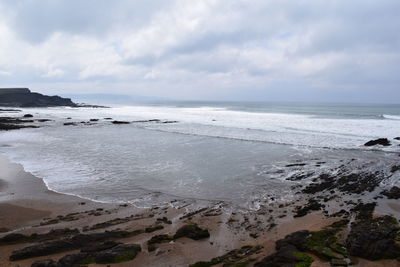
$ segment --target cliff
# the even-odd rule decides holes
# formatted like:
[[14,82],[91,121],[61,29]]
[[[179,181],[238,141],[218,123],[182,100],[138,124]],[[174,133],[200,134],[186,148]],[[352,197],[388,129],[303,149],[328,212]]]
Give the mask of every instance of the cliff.
[[68,98],[64,98],[57,96],[49,96],[38,93],[32,92],[27,88],[0,88],[0,106],[15,107],[40,107],[63,106],[67,106],[76,107],[77,105]]

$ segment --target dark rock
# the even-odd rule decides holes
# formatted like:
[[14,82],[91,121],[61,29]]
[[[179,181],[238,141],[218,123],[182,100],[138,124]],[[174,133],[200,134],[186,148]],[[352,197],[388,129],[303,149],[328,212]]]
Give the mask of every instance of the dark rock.
[[81,250],[81,253],[67,255],[60,259],[57,266],[62,267],[79,266],[92,263],[106,264],[111,263],[118,263],[128,261],[134,259],[141,250],[140,245],[132,244],[126,244],[118,243],[111,241],[109,241],[104,243],[85,250]]
[[67,122],[62,124],[65,126],[74,126],[78,125],[74,122]]
[[311,211],[317,211],[324,207],[325,206],[321,204],[317,201],[313,199],[310,199],[308,203],[304,206],[300,206],[296,207],[295,213],[294,217],[302,217],[306,215]]
[[34,116],[31,114],[26,114],[22,117],[27,118],[31,118]]
[[99,121],[99,119],[90,119],[91,122],[95,122]]
[[49,119],[39,119],[36,121],[41,122],[47,122],[52,120]]
[[301,230],[303,231],[298,231],[288,235],[283,239],[277,241],[276,244],[276,249],[279,250],[284,247],[287,246],[291,245],[294,246],[299,249],[305,250],[304,244],[305,246],[305,240],[309,237],[311,233],[307,230]]
[[266,257],[259,262],[254,264],[255,267],[279,267],[288,266],[286,267],[302,266],[306,267],[310,266],[313,260],[310,256],[297,250],[295,246],[288,245],[279,249],[278,251]]
[[356,213],[356,219],[359,220],[363,220],[372,219],[373,213],[377,203],[376,202],[373,202],[369,203],[365,203],[367,204],[361,203],[352,208],[351,211]]
[[385,178],[384,173],[376,171],[378,172],[370,173],[365,172],[357,173],[339,173],[336,177],[326,174],[321,174],[316,180],[321,181],[318,183],[312,183],[302,190],[302,193],[313,194],[327,190],[331,190],[336,189],[342,192],[357,194],[360,194],[364,192],[372,192]]
[[382,195],[384,195],[389,199],[399,199],[400,197],[400,188],[396,186],[393,186],[390,190],[386,190],[382,192]]
[[12,252],[10,259],[12,261],[24,259],[41,256],[44,256],[57,253],[66,251],[74,249],[76,247],[72,242],[65,240],[58,240],[60,241],[55,241],[44,243],[34,245],[23,248]]
[[194,216],[195,215],[196,215],[205,211],[209,208],[206,207],[204,208],[202,208],[192,212],[190,212],[184,215],[179,218],[180,220],[189,218]]
[[328,228],[315,232],[311,232],[310,236],[306,238],[304,245],[305,250],[311,252],[319,257],[323,259],[329,260],[334,259],[341,259],[347,256],[347,252],[343,245],[338,242],[336,235],[341,229],[335,228]]
[[113,124],[130,124],[130,122],[126,121],[112,121]]
[[352,256],[362,257],[370,260],[387,259],[395,259],[400,257],[400,245],[398,241],[400,238],[400,227],[397,220],[393,217],[389,216],[383,216],[375,219],[364,219],[354,223],[348,236],[346,242],[347,249]]
[[393,167],[392,165],[391,171],[392,173],[396,172],[400,170],[400,165],[394,165]]
[[44,256],[48,255],[62,252],[79,248],[98,242],[102,242],[107,240],[127,237],[131,235],[131,233],[126,231],[108,231],[101,233],[83,234],[79,234],[72,237],[54,241],[42,243],[37,244],[13,251],[10,257],[10,260],[16,260],[23,259],[40,256]]
[[230,251],[222,256],[216,257],[207,262],[203,261],[202,261],[189,265],[189,267],[206,267],[213,266],[218,264],[222,264],[219,266],[238,266],[236,267],[242,266],[246,266],[253,260],[248,257],[259,252],[262,248],[261,246],[244,246],[240,248]]
[[0,106],[19,107],[40,107],[63,106],[69,106],[73,107],[78,106],[73,102],[68,98],[64,98],[57,96],[48,96],[37,93],[32,92],[27,88],[4,88],[0,90]]
[[298,173],[294,174],[287,178],[286,179],[286,180],[293,181],[297,181],[305,179],[310,177],[315,173],[313,172],[308,172],[304,173]]
[[380,139],[372,140],[371,140],[364,144],[364,146],[374,146],[376,145],[389,146],[391,145],[389,140],[386,138],[378,138]]
[[145,232],[148,233],[150,233],[155,231],[160,230],[164,228],[162,225],[155,225],[157,226],[153,226],[145,228]]
[[400,140],[400,137],[395,137],[394,140]]
[[108,118],[104,118],[104,120],[112,120],[112,118],[110,117],[106,117]]
[[147,241],[148,249],[148,251],[154,251],[155,249],[155,244],[163,243],[172,241],[174,238],[172,236],[168,235],[155,235],[157,236],[153,236],[150,240]]
[[78,229],[72,229],[66,228],[64,229],[56,229],[44,234],[38,234],[34,233],[30,235],[25,235],[17,233],[12,233],[0,238],[0,244],[11,244],[29,242],[34,242],[52,240],[57,239],[61,237],[68,237],[74,234],[80,233]]
[[57,267],[66,267],[77,266],[81,266],[82,263],[88,263],[92,262],[87,258],[89,258],[89,254],[85,253],[79,253],[75,254],[70,254],[63,257],[58,261],[58,263]]
[[117,263],[126,261],[133,260],[136,256],[141,250],[141,249],[140,245],[132,244],[121,244],[110,249],[96,253],[95,258],[95,262],[98,263],[102,264],[113,263]]
[[373,173],[354,173],[342,176],[336,181],[336,185],[340,191],[350,193],[360,194],[364,192],[371,192],[386,178],[383,174],[379,172]]
[[166,224],[172,224],[172,222],[170,219],[169,221],[167,217],[163,217],[161,218],[157,218],[157,222],[162,222]]
[[39,128],[38,126],[30,125],[20,125],[26,123],[31,123],[35,121],[31,120],[23,120],[18,118],[10,117],[0,117],[0,130],[13,130],[25,128]]
[[[37,261],[32,264],[31,267],[61,267],[53,260],[49,259],[47,260]],[[73,265],[68,265],[71,266]]]
[[210,235],[208,230],[206,229],[202,229],[195,224],[187,224],[178,229],[175,235],[174,234],[174,239],[179,239],[177,238],[185,237],[190,238],[194,240],[200,240],[198,239],[208,238]]
[[106,240],[118,238],[128,237],[132,233],[125,231],[104,231],[106,232],[98,233],[84,234],[80,234],[76,235],[69,239],[73,243],[78,246],[82,246],[84,244],[96,242],[100,242]]
[[304,163],[296,163],[294,164],[289,164],[284,167],[301,167],[307,165]]
[[348,261],[347,261],[344,259],[332,259],[331,262],[330,261],[332,267],[345,267],[349,266]]
[[4,233],[10,231],[10,229],[4,227],[0,227],[0,233]]
[[310,194],[314,194],[325,190],[329,190],[335,187],[335,179],[333,176],[326,174],[321,174],[318,178],[317,180],[321,181],[321,183],[313,183],[309,185],[304,189],[302,191],[303,193]]
[[17,233],[12,233],[0,238],[0,244],[9,244],[21,242],[25,242],[29,237],[25,235]]
[[95,244],[91,245],[88,247],[81,249],[81,252],[88,253],[92,253],[101,251],[105,250],[110,249],[118,245],[121,245],[121,243],[113,241],[107,241],[97,245]]

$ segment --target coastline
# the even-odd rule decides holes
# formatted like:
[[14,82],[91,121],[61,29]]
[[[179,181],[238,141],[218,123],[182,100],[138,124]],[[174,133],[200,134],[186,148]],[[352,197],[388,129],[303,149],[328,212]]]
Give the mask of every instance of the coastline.
[[[101,203],[79,198],[75,196],[66,195],[48,190],[41,179],[24,171],[22,165],[9,162],[4,156],[0,156],[0,168],[7,171],[0,178],[5,183],[0,196],[0,206],[3,212],[0,218],[0,225],[4,226],[14,232],[27,234],[36,233],[44,233],[56,228],[80,228],[100,222],[126,216],[132,214],[149,215],[160,208],[142,209],[130,205],[126,207],[122,204]],[[245,244],[256,245],[263,244],[265,249],[259,256],[273,253],[275,241],[295,230],[302,230],[306,228],[310,230],[316,230],[334,221],[323,219],[321,215],[314,214],[298,219],[296,223],[289,223],[273,231],[270,237],[265,237],[264,241],[256,241],[246,233],[233,231],[220,224],[218,220],[224,217],[225,221],[229,217],[228,213],[213,217],[202,217],[198,218],[199,225],[205,225],[211,232],[214,240],[209,242],[203,241],[191,242],[187,240],[177,245],[177,252],[167,257],[173,266],[186,266],[197,261],[210,259]],[[86,216],[75,221],[45,226],[38,226],[43,219],[60,215],[98,209],[112,210],[112,214],[96,216]],[[149,255],[145,251],[132,262],[142,266],[165,266],[165,258]],[[178,222],[179,218],[186,213],[185,209],[164,208],[160,215],[171,214],[173,223],[168,232],[175,231],[180,223]],[[11,263],[6,257],[0,257],[0,266],[13,266],[17,262],[21,267],[30,266],[35,261],[50,257],[41,257]],[[135,228],[149,224],[148,218],[141,222],[137,221],[126,226]],[[6,247],[0,245],[0,255],[8,255],[11,251]],[[143,233],[139,240],[143,241],[152,235]],[[209,243],[218,241],[219,246],[217,250]],[[118,264],[112,266],[130,266],[130,262]],[[189,251],[193,249],[197,249],[197,258]],[[59,258],[67,253],[53,255]],[[15,244],[11,249],[16,249]],[[187,252],[188,244],[190,248]]]
[[[288,220],[267,231],[259,231],[257,238],[249,236],[255,232],[247,229],[242,225],[252,215],[236,213],[227,214],[218,210],[213,217],[199,213],[189,217],[190,221],[210,230],[210,238],[206,240],[193,240],[185,238],[157,245],[157,250],[150,252],[146,250],[146,242],[156,234],[169,234],[174,232],[185,223],[181,218],[189,215],[185,208],[159,207],[144,209],[125,204],[100,203],[51,191],[47,188],[42,180],[24,171],[22,165],[10,162],[6,157],[0,155],[0,167],[3,171],[0,177],[2,185],[0,193],[0,207],[2,211],[0,218],[0,226],[9,230],[0,234],[0,238],[11,233],[34,234],[44,234],[56,229],[73,229],[78,228],[82,233],[108,231],[120,229],[131,231],[157,225],[157,218],[167,217],[171,224],[161,224],[163,228],[154,232],[148,233],[144,232],[134,237],[123,238],[118,240],[124,243],[131,243],[140,244],[143,249],[133,260],[121,263],[114,264],[110,266],[177,266],[188,266],[198,261],[210,260],[245,245],[250,246],[263,246],[262,250],[253,255],[253,259],[261,259],[275,252],[275,242],[293,232],[301,230],[317,231],[339,220],[339,218],[325,218],[321,211],[313,212],[303,217]],[[22,244],[0,245],[0,266],[31,266],[33,262],[48,259],[58,259],[77,250],[67,251],[46,256],[35,257],[12,262],[8,258],[13,251],[29,245],[24,243]],[[388,260],[371,262],[362,259],[357,266],[397,266],[396,260]],[[117,224],[93,230],[85,231],[87,227],[103,222],[107,222],[128,217],[135,218]],[[324,262],[314,256],[314,261],[311,266],[330,266],[328,262]],[[45,224],[55,218],[62,218],[53,224]],[[77,214],[77,216],[63,221],[69,214]],[[105,266],[91,263],[89,266]]]
[[[327,266],[399,266],[400,248],[397,242],[399,230],[400,205],[397,201],[400,191],[394,183],[381,188],[381,182],[396,182],[400,169],[396,156],[383,164],[371,160],[366,166],[352,158],[337,158],[337,164],[332,164],[322,172],[318,169],[330,157],[324,154],[317,159],[302,158],[282,165],[292,174],[282,178],[294,182],[292,199],[279,200],[276,195],[267,195],[268,199],[255,210],[236,209],[228,203],[207,201],[201,205],[191,205],[191,199],[169,200],[164,204],[154,204],[148,208],[139,208],[129,203],[110,203],[98,202],[50,190],[43,180],[25,171],[21,164],[13,163],[5,156],[0,156],[0,243],[0,266],[64,267],[85,265],[96,266],[106,263],[111,266],[187,266],[195,267],[212,266],[280,266],[281,262],[292,264],[301,263],[308,267]],[[4,131],[40,126],[24,124],[34,121],[21,118],[5,118]],[[74,170],[63,169],[59,180],[68,182]],[[60,122],[67,127],[72,124],[67,117]],[[90,120],[79,123],[85,125],[97,125]],[[122,121],[114,121],[110,123],[119,125]],[[370,154],[374,160],[379,156]],[[137,123],[127,121],[122,124]],[[49,121],[43,118],[36,121]],[[44,127],[51,127],[50,123]]]

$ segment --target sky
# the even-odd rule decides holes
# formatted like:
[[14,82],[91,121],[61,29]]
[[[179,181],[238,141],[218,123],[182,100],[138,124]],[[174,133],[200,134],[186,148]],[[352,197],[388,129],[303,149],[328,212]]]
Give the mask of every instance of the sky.
[[149,0],[145,1],[125,0],[0,0],[0,87],[27,87],[46,94],[92,94],[96,93],[151,96],[183,100],[263,101],[355,102],[400,103],[400,0],[235,0]]

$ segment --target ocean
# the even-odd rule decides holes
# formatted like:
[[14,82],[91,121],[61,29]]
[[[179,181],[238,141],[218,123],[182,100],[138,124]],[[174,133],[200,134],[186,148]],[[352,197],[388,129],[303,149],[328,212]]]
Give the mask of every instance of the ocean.
[[[36,129],[25,129],[0,133],[0,153],[9,157],[12,161],[23,164],[26,170],[43,179],[49,188],[56,191],[104,202],[128,202],[144,208],[177,200],[190,200],[194,203],[208,202],[223,203],[246,209],[256,209],[262,204],[277,200],[288,201],[294,198],[293,189],[299,183],[310,183],[313,177],[322,173],[333,172],[344,163],[349,166],[348,171],[371,169],[380,170],[399,161],[400,141],[393,139],[400,136],[400,105],[322,104],[219,102],[159,102],[155,103],[140,103],[122,106],[113,105],[109,108],[24,108],[22,112],[33,114],[35,118],[51,118],[52,122],[36,123],[43,127]],[[386,136],[392,143],[391,147],[364,147],[364,142]],[[395,176],[386,180],[382,186],[399,185],[399,177]],[[115,125],[105,118],[124,121],[137,121],[124,125]],[[290,178],[307,173],[311,179],[299,181]],[[100,119],[93,125],[80,124],[90,119]],[[78,126],[63,126],[64,122],[77,122]],[[15,112],[3,115],[16,116]],[[146,121],[156,119],[162,122]]]

